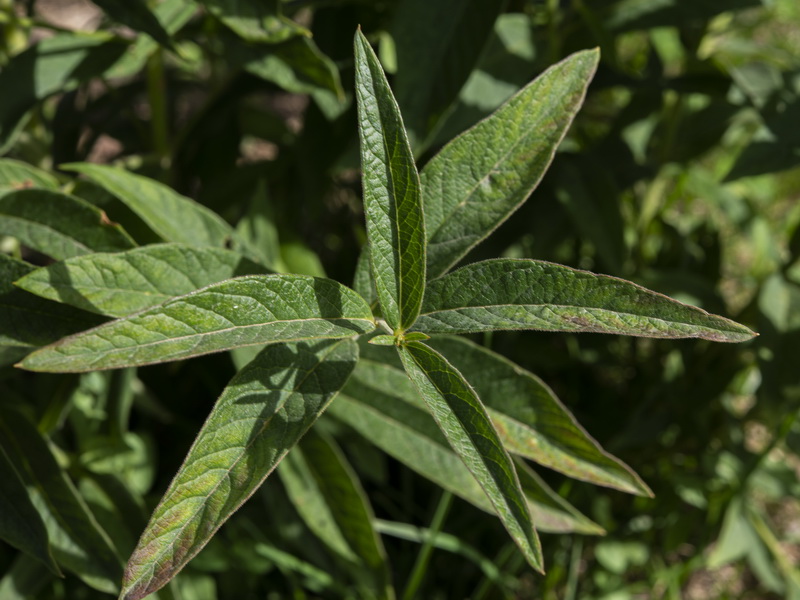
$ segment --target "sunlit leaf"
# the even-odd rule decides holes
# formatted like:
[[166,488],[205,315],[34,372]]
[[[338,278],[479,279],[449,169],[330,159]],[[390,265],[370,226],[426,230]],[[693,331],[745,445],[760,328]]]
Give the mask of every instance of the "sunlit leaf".
[[331,280],[295,275],[240,276],[221,282],[184,296],[177,297],[163,304],[67,338],[34,352],[23,360],[20,366],[30,370],[57,372],[75,372],[143,365],[187,358],[249,345],[316,339],[348,337],[375,329],[368,305],[355,292]]
[[755,334],[747,328],[732,321],[676,301],[627,281],[541,261],[530,260],[497,259],[471,264],[429,283],[420,316],[414,328],[427,333],[457,333],[496,330],[530,329],[552,331],[610,333],[638,336],[668,338],[700,338],[722,342],[739,342],[751,339]]
[[106,189],[124,203],[161,237],[166,241],[201,246],[226,247],[233,244],[235,249],[233,229],[217,214],[191,199],[179,194],[167,186],[151,179],[112,166],[84,163],[71,163],[61,167],[85,175]]
[[90,311],[118,318],[162,303],[174,297],[183,295],[211,284],[240,275],[266,273],[266,269],[234,252],[220,248],[187,246],[182,244],[157,244],[117,253],[98,253],[69,259],[36,270],[15,282],[18,287],[42,297],[58,301]]
[[486,406],[507,450],[574,478],[636,494],[648,496],[652,495],[649,489],[629,467],[603,450],[576,421],[547,385],[534,375],[497,354],[463,338],[447,336],[432,338],[429,344],[444,355],[466,378]]
[[134,247],[135,243],[119,225],[110,221],[105,213],[81,199],[55,191],[40,189],[23,189],[0,195],[0,234],[15,236],[25,245],[57,260],[87,254],[93,251],[113,251],[124,250]]
[[364,200],[373,277],[384,317],[392,330],[405,330],[413,324],[418,314],[424,291],[425,277],[425,230],[422,210],[419,179],[398,108],[376,55],[359,29],[355,41],[356,67],[356,91],[359,119]]
[[203,547],[222,524],[259,486],[318,417],[346,380],[358,359],[358,346],[351,340],[271,345],[236,375],[223,392],[190,450],[184,463],[156,509],[126,568],[122,596],[123,600],[138,600],[163,586]]
[[[331,414],[354,429],[382,450],[418,473],[481,509],[494,514],[494,509],[486,494],[444,437],[400,365],[391,365],[362,357],[353,375],[340,395],[328,410]],[[528,506],[537,529],[548,532],[575,532],[589,534],[602,532],[600,528],[561,499],[554,501],[552,492],[542,483],[537,491],[537,482],[528,477],[529,469],[518,470]],[[361,350],[374,355],[369,346]]]
[[420,342],[411,342],[398,348],[405,369],[450,444],[485,491],[503,524],[530,564],[537,570],[543,570],[541,549],[517,475],[510,457],[505,450],[481,401],[460,373],[437,352]]
[[34,187],[54,190],[58,190],[58,181],[53,175],[46,171],[20,161],[3,157],[0,161],[0,191],[25,189]]

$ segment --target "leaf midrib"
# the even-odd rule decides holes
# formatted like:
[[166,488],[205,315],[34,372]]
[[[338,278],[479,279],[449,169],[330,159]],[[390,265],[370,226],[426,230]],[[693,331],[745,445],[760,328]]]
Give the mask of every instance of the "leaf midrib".
[[[144,343],[138,343],[134,346],[130,346],[115,348],[104,353],[104,357],[117,352],[159,345],[175,341],[180,341],[197,337],[203,337],[240,330],[289,323],[309,322],[314,321],[334,322],[343,321],[347,322],[356,321],[364,321],[371,324],[370,319],[362,318],[350,318],[342,317],[332,318],[314,317],[316,318],[298,319],[287,319],[270,321],[265,323],[237,326],[201,333],[197,333],[174,337],[170,337],[160,340]],[[324,339],[324,335],[317,337],[311,337],[295,339],[291,341],[298,341],[314,339]],[[69,357],[96,353],[93,351],[71,354],[63,354]],[[269,343],[269,341],[258,341],[248,345],[256,345],[262,343]],[[91,330],[76,335],[83,336],[91,332]],[[274,343],[278,343],[286,340],[280,340]],[[155,316],[168,316],[166,315],[152,315]],[[185,322],[178,320],[178,322],[185,323]],[[353,335],[358,335],[355,331]],[[108,325],[100,325],[103,327]]]

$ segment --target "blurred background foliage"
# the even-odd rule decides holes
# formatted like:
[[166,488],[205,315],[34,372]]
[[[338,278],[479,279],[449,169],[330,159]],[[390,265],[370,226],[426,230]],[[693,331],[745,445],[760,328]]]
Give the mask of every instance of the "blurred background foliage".
[[[607,530],[607,536],[544,535],[547,576],[530,573],[497,522],[459,500],[440,502],[441,491],[329,418],[320,423],[350,459],[379,518],[398,590],[415,574],[416,598],[649,598],[800,598],[800,369],[800,4],[795,0],[307,0],[248,2],[229,0],[27,0],[0,0],[0,154],[50,172],[30,171],[34,185],[66,184],[72,192],[112,213],[140,243],[149,242],[147,229],[112,196],[87,181],[70,181],[57,166],[74,160],[117,164],[161,180],[217,211],[262,246],[275,269],[329,276],[349,284],[364,236],[352,87],[352,35],[358,24],[376,46],[391,80],[421,165],[446,141],[485,116],[543,69],[579,49],[600,46],[603,60],[583,108],[542,184],[518,213],[467,259],[501,256],[544,259],[622,277],[750,325],[761,337],[743,346],[586,335],[496,333],[478,339],[548,381],[589,433],[643,476],[656,498],[636,498],[542,473],[563,496]],[[31,378],[7,366],[0,369],[1,404],[24,407],[102,526],[126,556],[216,397],[235,370],[229,358],[208,357],[135,371]],[[356,576],[326,551],[297,515],[278,477],[271,479],[160,597],[197,599],[367,597]],[[74,577],[57,581],[35,561],[0,543],[0,598],[103,598]],[[438,505],[443,530],[425,570],[412,569]],[[13,239],[0,238],[3,253],[20,253]]]

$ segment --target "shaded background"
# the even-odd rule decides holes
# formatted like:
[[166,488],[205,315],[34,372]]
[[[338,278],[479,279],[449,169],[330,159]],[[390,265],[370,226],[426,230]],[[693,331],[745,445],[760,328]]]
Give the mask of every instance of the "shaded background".
[[[163,181],[237,223],[244,221],[288,270],[350,282],[364,235],[352,86],[352,35],[358,23],[375,44],[399,102],[421,166],[445,142],[486,115],[549,65],[582,48],[601,47],[602,63],[578,117],[544,181],[518,213],[466,258],[531,257],[619,276],[744,323],[761,333],[752,343],[734,345],[585,335],[502,333],[475,338],[543,378],[601,444],[636,470],[657,495],[650,501],[541,473],[554,488],[608,531],[607,537],[543,535],[547,576],[531,574],[497,522],[457,499],[443,524],[457,547],[435,551],[418,598],[800,598],[800,426],[795,425],[800,386],[800,6],[795,0],[586,0],[292,1],[279,3],[296,28],[269,27],[278,3],[174,0],[147,3],[154,13],[130,8],[143,2],[0,0],[0,154],[51,170],[69,161],[116,163]],[[141,502],[122,514],[131,546],[219,392],[235,371],[230,359],[210,357],[145,369],[123,385],[110,374],[26,377],[5,366],[0,372],[4,403],[25,404],[62,450],[82,494],[107,528],[120,521],[95,480],[113,474]],[[348,581],[297,517],[278,480],[271,480],[180,575],[171,593],[180,598],[360,597],[357,586],[332,587],[322,575]],[[343,429],[331,424],[380,517],[428,527],[440,490]],[[0,545],[0,590],[21,589],[31,598],[103,598],[73,578],[56,582],[29,572],[10,546]],[[137,219],[102,189],[81,180],[71,191],[113,214],[140,243],[152,241]],[[121,447],[107,437],[109,399],[125,388],[132,397],[132,432]],[[418,553],[418,543],[385,537],[395,581],[401,589]],[[261,536],[316,571],[290,566],[254,550]],[[498,570],[493,583],[466,547],[477,548]],[[20,252],[13,239],[0,237],[3,252]]]

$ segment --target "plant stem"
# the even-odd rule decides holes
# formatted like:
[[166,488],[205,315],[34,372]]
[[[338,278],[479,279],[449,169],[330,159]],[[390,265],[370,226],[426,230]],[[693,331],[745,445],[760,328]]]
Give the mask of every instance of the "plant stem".
[[170,151],[169,145],[167,108],[165,79],[164,75],[163,50],[159,47],[150,57],[147,64],[147,82],[148,96],[151,112],[151,127],[152,145],[160,166],[165,171],[169,169]]
[[423,544],[418,555],[410,576],[409,581],[403,595],[403,600],[411,600],[416,597],[416,593],[425,575],[427,568],[434,546],[436,535],[440,531],[447,514],[452,503],[452,493],[445,490],[441,496],[429,528],[429,535]]

